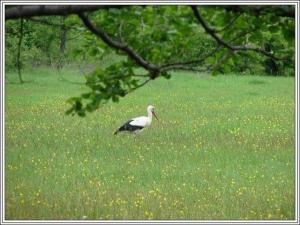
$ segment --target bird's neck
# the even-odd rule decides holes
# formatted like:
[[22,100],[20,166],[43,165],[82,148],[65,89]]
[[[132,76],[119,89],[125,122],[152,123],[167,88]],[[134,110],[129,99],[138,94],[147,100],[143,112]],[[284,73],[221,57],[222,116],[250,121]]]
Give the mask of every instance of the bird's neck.
[[151,121],[152,119],[152,115],[153,117],[152,112],[148,112],[148,117]]

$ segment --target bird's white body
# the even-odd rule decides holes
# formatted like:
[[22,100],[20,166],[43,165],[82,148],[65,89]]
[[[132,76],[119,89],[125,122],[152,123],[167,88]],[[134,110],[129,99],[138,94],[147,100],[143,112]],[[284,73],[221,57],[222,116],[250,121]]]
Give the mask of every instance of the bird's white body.
[[137,117],[132,119],[132,121],[128,124],[135,126],[139,126],[146,127],[151,125],[152,119],[152,114],[148,115],[147,117],[145,116]]
[[118,129],[115,133],[116,134],[121,131],[129,131],[134,133],[138,133],[142,131],[145,128],[151,125],[152,121],[152,117],[153,115],[157,118],[154,112],[154,107],[150,105],[150,106],[147,107],[147,110],[148,116],[144,116],[133,118],[125,123],[125,124]]

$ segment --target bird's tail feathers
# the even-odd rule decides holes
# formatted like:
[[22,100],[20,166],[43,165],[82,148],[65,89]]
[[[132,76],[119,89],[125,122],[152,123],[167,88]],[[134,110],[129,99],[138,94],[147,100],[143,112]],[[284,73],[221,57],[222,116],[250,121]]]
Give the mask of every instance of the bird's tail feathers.
[[119,131],[120,130],[118,130],[114,132],[114,135],[117,135]]

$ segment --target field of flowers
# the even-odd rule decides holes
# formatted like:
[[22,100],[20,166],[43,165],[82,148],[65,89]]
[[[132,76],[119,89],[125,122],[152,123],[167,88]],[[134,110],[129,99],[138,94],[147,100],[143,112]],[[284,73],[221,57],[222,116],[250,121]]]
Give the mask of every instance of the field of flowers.
[[[5,125],[5,219],[94,219],[98,220],[119,219],[170,219],[225,220],[229,219],[256,220],[292,220],[295,215],[295,200],[294,100],[294,79],[282,77],[246,76],[213,76],[184,73],[174,73],[171,81],[160,78],[131,94],[117,103],[110,103],[85,118],[66,116],[64,113],[68,107],[66,100],[83,92],[86,87],[67,82],[62,77],[75,81],[84,80],[72,71],[66,70],[60,73],[48,69],[24,74],[25,79],[34,81],[22,84],[6,83]],[[136,137],[128,134],[112,135],[116,128],[129,118],[146,114],[146,106],[153,103],[161,123],[154,120],[152,126]],[[8,79],[16,75],[7,74]]]

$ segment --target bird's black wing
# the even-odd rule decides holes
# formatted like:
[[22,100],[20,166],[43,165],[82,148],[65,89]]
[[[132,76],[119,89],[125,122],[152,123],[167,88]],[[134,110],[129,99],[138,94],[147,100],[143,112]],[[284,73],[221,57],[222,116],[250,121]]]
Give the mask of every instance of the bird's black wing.
[[115,135],[119,132],[124,131],[134,132],[134,131],[143,129],[145,127],[141,126],[135,126],[130,124],[130,122],[134,121],[132,120],[130,120],[128,121],[124,124],[114,133]]

